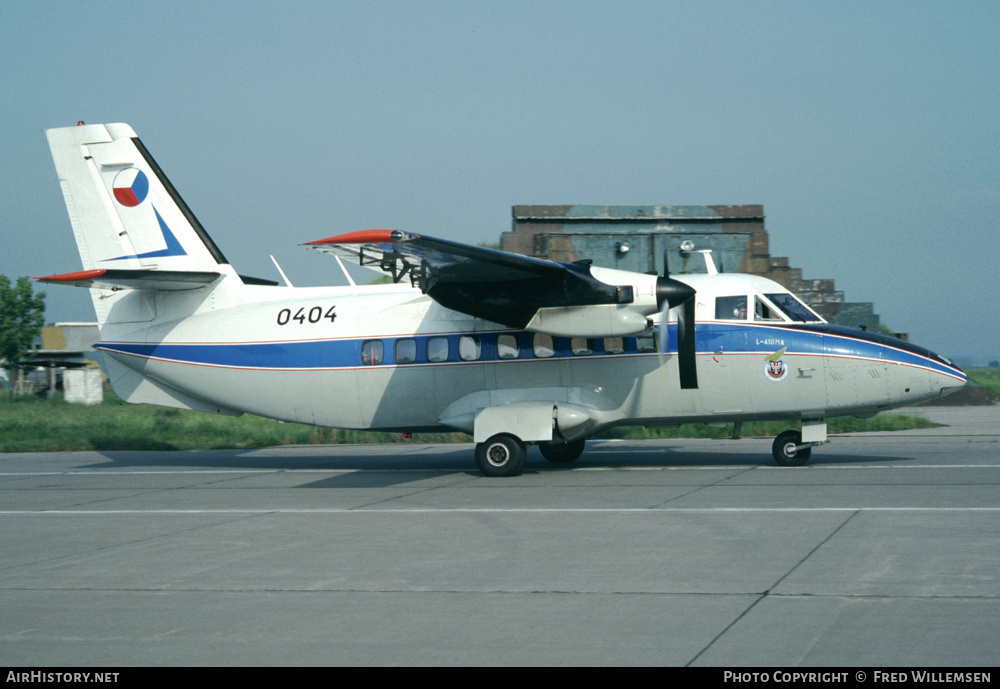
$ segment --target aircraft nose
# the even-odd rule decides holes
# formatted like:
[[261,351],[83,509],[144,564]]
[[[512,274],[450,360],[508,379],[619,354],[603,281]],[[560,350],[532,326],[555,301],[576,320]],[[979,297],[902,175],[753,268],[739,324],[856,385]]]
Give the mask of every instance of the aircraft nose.
[[[836,355],[851,339],[858,348],[855,354],[861,354],[877,352],[876,356],[888,364],[884,371],[887,376],[887,391],[891,406],[905,406],[929,402],[962,389],[967,381],[966,373],[948,359],[910,342],[874,333],[853,333],[835,326],[827,326],[833,336],[831,345],[824,344]],[[877,380],[879,376],[874,367],[868,371]],[[875,345],[875,349],[868,349],[868,345]]]
[[937,368],[929,372],[931,392],[940,398],[961,390],[967,383],[967,377],[964,371],[946,358],[933,354],[932,356],[946,366]]

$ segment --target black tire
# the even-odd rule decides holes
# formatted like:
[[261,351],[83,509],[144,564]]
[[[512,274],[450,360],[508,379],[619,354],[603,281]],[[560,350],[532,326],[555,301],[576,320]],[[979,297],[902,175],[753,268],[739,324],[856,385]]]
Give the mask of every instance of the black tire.
[[801,466],[807,463],[811,455],[811,447],[798,450],[794,449],[801,444],[801,434],[797,431],[785,431],[777,436],[774,441],[772,447],[772,453],[775,460],[779,465],[786,466]]
[[475,452],[477,466],[484,475],[494,477],[511,477],[519,475],[523,468],[526,457],[526,450],[524,444],[516,437],[506,434],[498,434],[489,438],[486,442],[477,444]]
[[585,448],[585,439],[581,439],[565,443],[543,443],[539,444],[539,449],[544,458],[550,462],[558,464],[562,464],[571,463],[577,460],[582,454]]

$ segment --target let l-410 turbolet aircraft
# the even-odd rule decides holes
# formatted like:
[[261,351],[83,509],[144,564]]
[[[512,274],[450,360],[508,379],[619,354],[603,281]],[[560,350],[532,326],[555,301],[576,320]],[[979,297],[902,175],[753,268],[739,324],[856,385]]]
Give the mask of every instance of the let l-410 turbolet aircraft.
[[802,431],[783,432],[775,441],[772,454],[781,465],[803,464],[814,446],[827,442],[826,418],[845,415],[863,416],[940,397],[966,384],[962,370],[928,350],[885,336],[829,325],[780,284],[757,276],[717,273],[706,255],[707,274],[667,277],[619,271],[581,263],[554,262],[392,230],[360,230],[307,244],[388,272],[397,285],[299,288],[242,277],[232,268],[128,125],[82,125],[46,131],[84,269],[39,280],[90,287],[111,383],[122,400],[233,415],[245,413],[329,427],[419,432],[455,429],[474,435],[477,465],[486,475],[511,476],[522,471],[527,444],[536,444],[553,463],[577,460],[588,436],[613,426],[783,419],[802,422]]

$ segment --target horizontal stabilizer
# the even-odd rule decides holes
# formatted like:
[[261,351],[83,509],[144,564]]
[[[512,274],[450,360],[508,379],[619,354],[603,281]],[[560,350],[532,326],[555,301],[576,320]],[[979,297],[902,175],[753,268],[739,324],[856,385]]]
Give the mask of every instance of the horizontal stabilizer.
[[212,283],[222,277],[220,272],[197,271],[130,270],[125,269],[94,269],[69,273],[33,278],[41,282],[104,289],[147,289],[167,291],[179,291],[196,289]]

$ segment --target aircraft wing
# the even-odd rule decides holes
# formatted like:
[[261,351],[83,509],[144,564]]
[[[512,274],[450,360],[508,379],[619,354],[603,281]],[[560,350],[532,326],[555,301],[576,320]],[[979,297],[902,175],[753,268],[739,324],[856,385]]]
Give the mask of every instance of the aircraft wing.
[[[589,262],[571,263],[557,262],[393,230],[362,230],[304,244],[349,259],[363,266],[376,267],[390,274],[396,283],[407,277],[413,285],[447,308],[515,328],[525,328],[541,309],[598,305],[627,305],[635,302],[633,285],[614,285],[600,280],[592,274]],[[651,312],[657,311],[655,294],[652,306]]]

